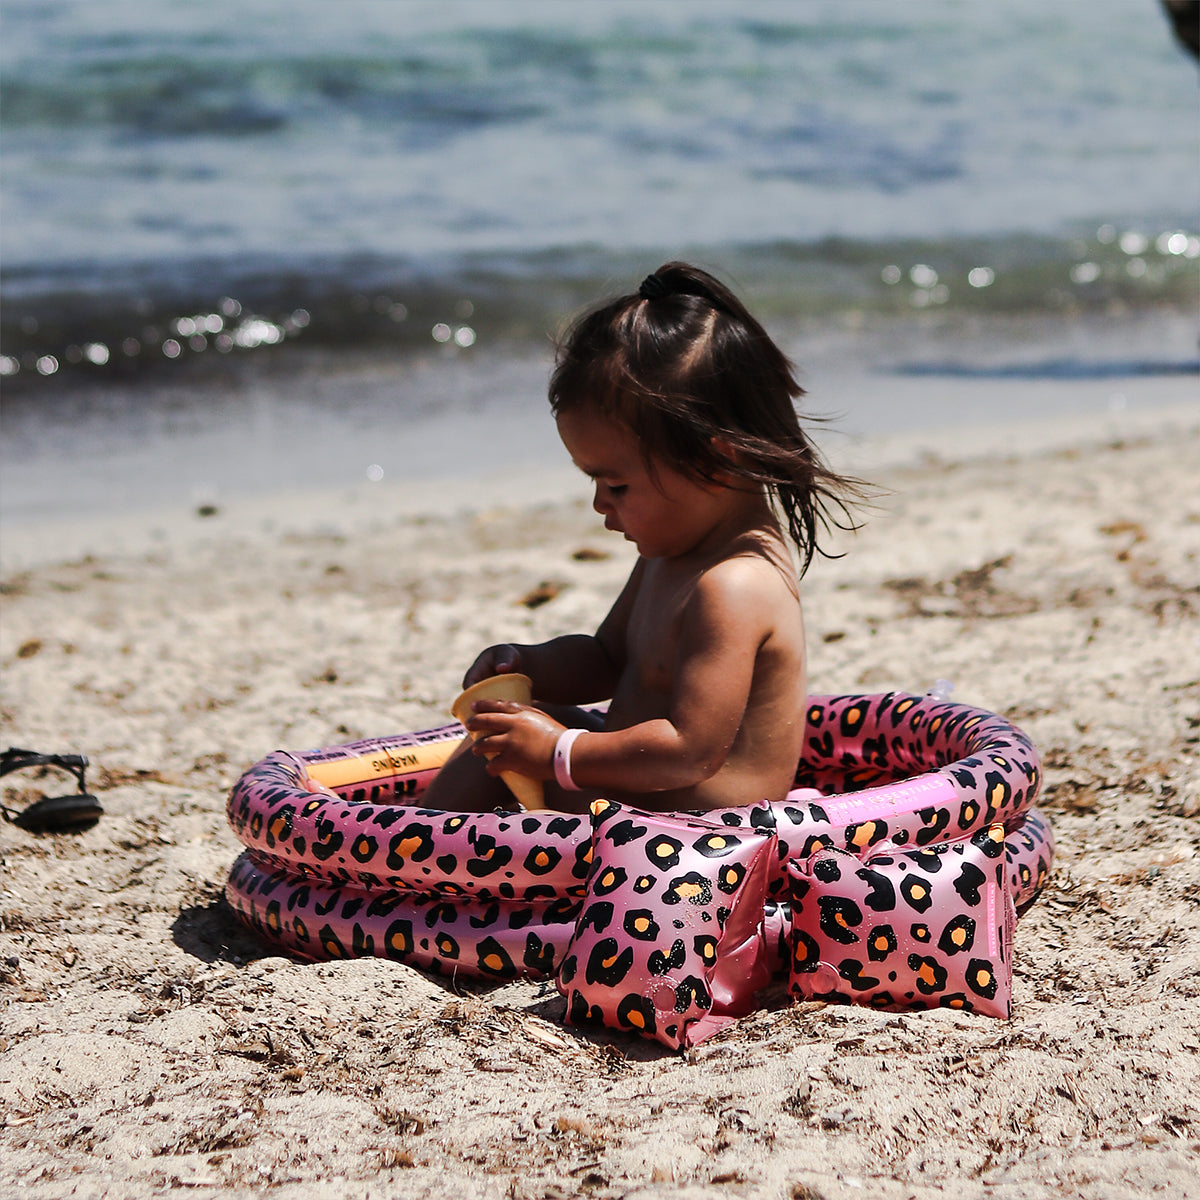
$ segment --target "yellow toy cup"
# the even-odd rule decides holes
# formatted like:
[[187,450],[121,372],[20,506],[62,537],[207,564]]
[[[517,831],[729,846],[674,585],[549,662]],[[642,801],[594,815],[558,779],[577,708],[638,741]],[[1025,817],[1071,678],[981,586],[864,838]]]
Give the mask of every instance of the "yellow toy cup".
[[[529,704],[532,698],[531,680],[523,674],[507,673],[492,676],[478,682],[460,694],[450,706],[451,714],[464,725],[472,718],[472,704],[478,700],[498,700]],[[525,809],[545,809],[544,792],[542,782],[514,772],[502,772],[500,777]],[[468,732],[466,740],[475,741],[476,735]]]

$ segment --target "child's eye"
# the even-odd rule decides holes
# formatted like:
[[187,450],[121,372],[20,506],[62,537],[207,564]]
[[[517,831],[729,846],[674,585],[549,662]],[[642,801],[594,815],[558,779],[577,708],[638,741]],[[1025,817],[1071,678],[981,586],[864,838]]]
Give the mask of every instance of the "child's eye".
[[612,495],[616,496],[624,494],[627,490],[627,485],[610,485],[609,490]]

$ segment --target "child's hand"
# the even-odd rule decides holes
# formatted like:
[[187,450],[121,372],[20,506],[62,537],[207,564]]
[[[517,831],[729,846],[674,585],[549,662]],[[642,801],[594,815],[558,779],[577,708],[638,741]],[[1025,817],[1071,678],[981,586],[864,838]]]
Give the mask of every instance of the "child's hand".
[[498,644],[487,648],[480,654],[464,676],[463,685],[464,690],[484,679],[500,674],[520,672],[521,656],[517,647],[510,644]]
[[474,715],[467,724],[467,729],[478,736],[472,748],[473,753],[487,759],[487,772],[492,775],[513,771],[536,779],[549,780],[554,778],[553,759],[555,744],[565,727],[539,709],[509,701],[483,701],[474,703]]
[[300,782],[300,786],[305,790],[314,794],[323,794],[339,800],[340,798],[337,793],[322,783],[310,777],[304,777]]

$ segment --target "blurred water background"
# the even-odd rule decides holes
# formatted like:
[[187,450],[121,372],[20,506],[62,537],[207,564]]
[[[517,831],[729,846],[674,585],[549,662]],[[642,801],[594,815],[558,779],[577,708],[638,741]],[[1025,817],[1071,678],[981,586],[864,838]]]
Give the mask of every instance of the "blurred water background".
[[[0,504],[6,518],[206,489],[214,492],[306,474],[326,480],[451,468],[472,442],[483,457],[518,453],[545,418],[542,393],[553,332],[581,305],[632,286],[662,259],[691,257],[730,279],[803,363],[860,367],[869,359],[899,379],[1170,377],[1194,385],[1200,179],[1196,65],[1179,49],[1157,0],[903,0],[437,0],[290,0],[3,0],[0,17],[0,114],[3,143],[0,342],[4,436]],[[906,402],[855,409],[852,387],[834,395],[850,424],[900,429],[944,419],[909,386]],[[397,448],[414,427],[458,416],[453,436],[414,456]],[[1003,416],[984,387],[956,413],[980,421]]]

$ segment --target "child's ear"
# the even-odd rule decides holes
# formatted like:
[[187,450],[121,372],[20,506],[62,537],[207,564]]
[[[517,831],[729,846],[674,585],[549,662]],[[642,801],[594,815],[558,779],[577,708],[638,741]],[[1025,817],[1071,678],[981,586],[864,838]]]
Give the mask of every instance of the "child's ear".
[[[736,468],[740,459],[740,454],[729,440],[719,437],[713,437],[710,443],[715,454],[732,468]],[[723,470],[718,470],[715,474],[716,480],[727,486],[732,483],[732,476]]]

